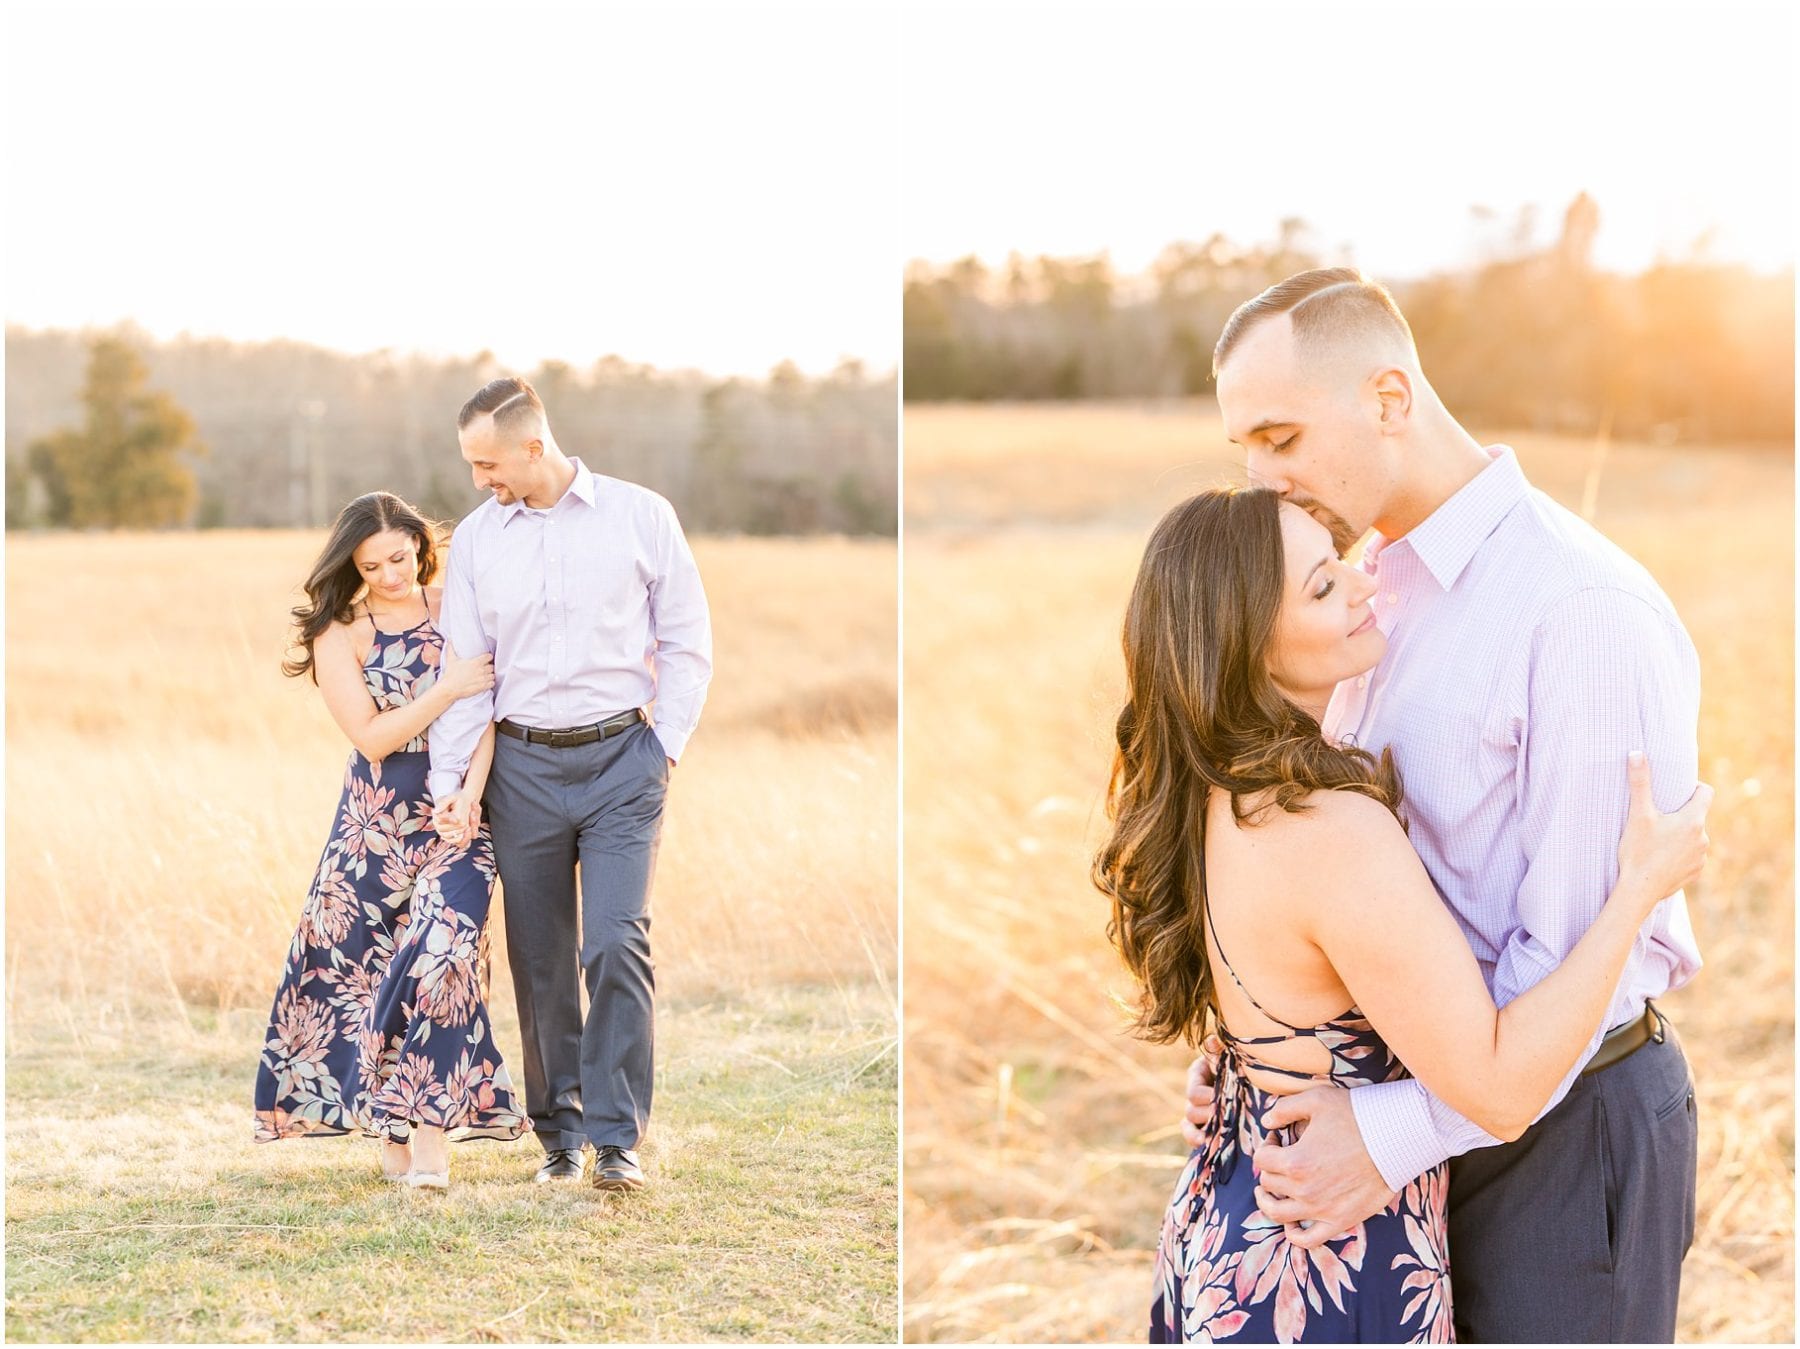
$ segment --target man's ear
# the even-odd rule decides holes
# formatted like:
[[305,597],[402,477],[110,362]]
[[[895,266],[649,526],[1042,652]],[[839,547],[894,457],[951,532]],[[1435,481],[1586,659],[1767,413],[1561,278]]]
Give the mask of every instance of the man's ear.
[[1413,387],[1410,374],[1402,368],[1395,366],[1381,368],[1372,378],[1371,387],[1378,404],[1380,429],[1383,434],[1396,434],[1407,427],[1413,407]]
[[529,459],[534,462],[541,458],[544,448],[542,440],[535,437],[525,442],[523,447]]

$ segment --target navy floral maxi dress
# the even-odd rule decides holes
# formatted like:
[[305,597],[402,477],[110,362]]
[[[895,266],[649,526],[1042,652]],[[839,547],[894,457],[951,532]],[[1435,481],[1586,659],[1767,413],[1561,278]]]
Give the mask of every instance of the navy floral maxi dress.
[[[415,1123],[442,1126],[452,1138],[516,1138],[528,1128],[495,1043],[486,1006],[489,963],[487,921],[496,868],[487,825],[464,847],[442,841],[430,824],[427,737],[423,734],[376,763],[352,752],[334,828],[314,877],[276,996],[254,1092],[256,1141],[353,1132],[403,1142]],[[444,641],[429,619],[401,633],[377,632],[362,672],[379,710],[402,706],[428,691],[436,677]]]
[[[1407,1076],[1406,1070],[1356,1008],[1314,1028],[1293,1027],[1260,1007],[1223,958],[1215,930],[1212,936],[1226,970],[1255,1008],[1287,1033],[1258,1038],[1236,1038],[1220,1023],[1221,1054],[1212,1115],[1177,1185],[1164,1221],[1156,1261],[1156,1293],[1149,1338],[1152,1343],[1235,1341],[1246,1343],[1345,1342],[1453,1342],[1447,1228],[1447,1164],[1441,1164],[1410,1183],[1387,1208],[1334,1241],[1308,1252],[1287,1242],[1284,1225],[1264,1217],[1256,1205],[1254,1168],[1247,1161],[1270,1136],[1260,1125],[1261,1114],[1279,1098],[1246,1078],[1246,1067],[1305,1082],[1351,1088]],[[1302,1037],[1314,1039],[1331,1054],[1330,1073],[1314,1076],[1259,1061],[1252,1048]],[[1291,1127],[1274,1131],[1273,1143],[1285,1147],[1296,1138]]]

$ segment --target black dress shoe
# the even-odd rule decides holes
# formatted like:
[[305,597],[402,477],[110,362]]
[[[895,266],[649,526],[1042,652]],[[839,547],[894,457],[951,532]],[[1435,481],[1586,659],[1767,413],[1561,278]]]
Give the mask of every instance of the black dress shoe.
[[634,1191],[643,1188],[644,1177],[635,1152],[621,1147],[609,1146],[598,1149],[593,1181],[595,1188],[608,1191]]
[[553,1149],[548,1151],[546,1160],[535,1176],[535,1183],[569,1182],[582,1180],[586,1165],[586,1154],[584,1149]]

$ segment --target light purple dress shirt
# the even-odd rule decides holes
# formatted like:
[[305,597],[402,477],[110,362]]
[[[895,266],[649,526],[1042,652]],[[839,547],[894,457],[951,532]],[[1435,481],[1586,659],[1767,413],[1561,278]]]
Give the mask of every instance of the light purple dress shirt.
[[[1696,788],[1699,672],[1695,650],[1668,600],[1646,570],[1586,523],[1529,485],[1511,449],[1496,446],[1491,464],[1402,539],[1373,539],[1362,564],[1381,584],[1373,601],[1388,650],[1374,671],[1337,687],[1322,729],[1376,752],[1391,746],[1402,774],[1411,840],[1473,949],[1497,1005],[1503,1007],[1552,971],[1595,919],[1617,877],[1617,849],[1628,807],[1626,754],[1640,748],[1651,760],[1657,805],[1664,812],[1679,808]],[[1361,1136],[1382,1177],[1395,1190],[1444,1159],[1499,1142],[1436,1098],[1416,1079],[1358,1088],[1351,1097]],[[1660,904],[1640,932],[1604,1022],[1549,1104],[1560,1101],[1606,1031],[1642,1014],[1644,1000],[1686,983],[1702,964],[1683,895]]]
[[690,551],[670,503],[645,488],[590,472],[574,458],[575,480],[555,505],[545,510],[488,500],[462,520],[452,537],[441,613],[443,634],[457,655],[493,652],[496,684],[489,694],[458,699],[430,727],[430,790],[437,801],[459,790],[475,745],[489,721],[505,719],[544,730],[591,725],[633,708],[654,705],[654,730],[668,758],[678,760],[698,721],[711,674],[711,629],[705,595]]

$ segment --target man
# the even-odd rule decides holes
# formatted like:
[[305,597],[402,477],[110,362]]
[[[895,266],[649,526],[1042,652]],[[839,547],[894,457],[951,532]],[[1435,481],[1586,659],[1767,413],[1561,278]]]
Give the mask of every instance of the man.
[[[1375,605],[1388,650],[1375,670],[1336,691],[1323,730],[1376,752],[1391,746],[1404,777],[1411,839],[1474,949],[1497,1004],[1503,1006],[1555,968],[1597,914],[1613,882],[1628,793],[1618,767],[1632,749],[1648,753],[1661,809],[1679,807],[1696,785],[1699,681],[1695,651],[1667,599],[1641,566],[1529,484],[1509,448],[1483,448],[1448,413],[1422,374],[1410,330],[1388,293],[1353,269],[1302,272],[1246,303],[1229,319],[1214,354],[1218,401],[1228,436],[1247,451],[1250,476],[1310,511],[1345,549],[1373,527],[1363,565],[1380,583]],[[1409,1079],[1355,1090],[1311,1089],[1276,1103],[1264,1123],[1303,1125],[1297,1142],[1258,1151],[1261,1211],[1286,1223],[1295,1246],[1315,1248],[1379,1211],[1413,1177],[1451,1157],[1450,1229],[1457,1338],[1481,1341],[1672,1341],[1681,1260],[1693,1236],[1697,1137],[1691,1078],[1676,1037],[1648,1001],[1689,981],[1701,963],[1682,895],[1674,896],[1647,922],[1590,1049],[1525,1136],[1503,1146]],[[1190,1140],[1212,1097],[1206,1059],[1190,1074]]]
[[[537,393],[524,379],[502,378],[483,386],[459,412],[459,442],[476,487],[492,496],[462,521],[452,539],[442,609],[444,635],[457,654],[492,651],[496,682],[491,694],[460,700],[430,728],[431,786],[439,829],[464,835],[475,826],[478,803],[462,790],[469,760],[490,719],[498,723],[485,803],[504,889],[507,939],[521,1022],[527,1111],[547,1156],[536,1181],[580,1181],[592,1147],[596,1188],[638,1190],[645,1179],[635,1150],[645,1130],[652,1100],[654,979],[649,943],[649,893],[668,778],[697,723],[712,669],[708,609],[690,551],[669,502],[648,490],[591,472],[558,448]],[[643,710],[654,702],[654,727]]]

